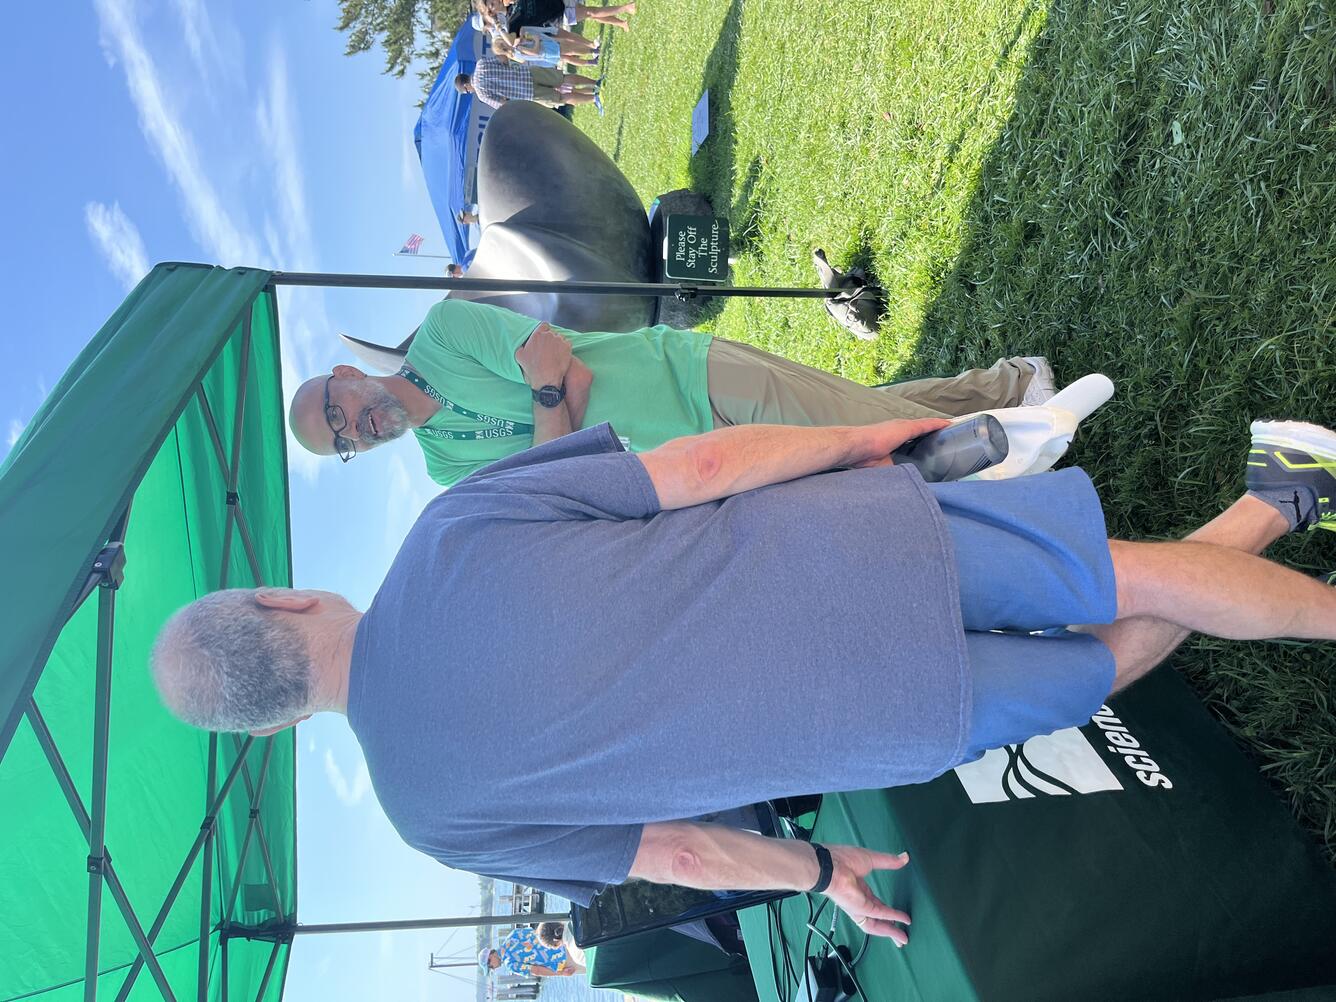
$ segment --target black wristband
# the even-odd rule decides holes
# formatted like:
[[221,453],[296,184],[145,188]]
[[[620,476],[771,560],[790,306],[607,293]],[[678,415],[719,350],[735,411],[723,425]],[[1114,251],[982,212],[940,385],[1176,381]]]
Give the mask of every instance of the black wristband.
[[818,881],[808,890],[808,894],[819,894],[825,892],[831,881],[833,874],[833,860],[830,852],[825,846],[812,841],[811,846],[814,850],[819,867]]

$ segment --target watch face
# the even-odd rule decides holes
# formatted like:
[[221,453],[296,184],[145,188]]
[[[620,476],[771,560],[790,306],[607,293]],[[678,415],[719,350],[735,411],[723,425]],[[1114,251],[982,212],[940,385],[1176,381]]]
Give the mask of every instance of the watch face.
[[559,387],[548,385],[538,390],[536,395],[538,401],[542,406],[550,408],[555,407],[560,404],[564,397],[564,393]]

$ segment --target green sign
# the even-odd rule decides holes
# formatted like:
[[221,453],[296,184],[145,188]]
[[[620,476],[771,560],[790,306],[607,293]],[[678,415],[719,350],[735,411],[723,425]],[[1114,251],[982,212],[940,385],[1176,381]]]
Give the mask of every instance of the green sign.
[[723,282],[727,280],[728,262],[728,221],[722,217],[669,214],[666,223],[665,276],[672,280],[702,282]]

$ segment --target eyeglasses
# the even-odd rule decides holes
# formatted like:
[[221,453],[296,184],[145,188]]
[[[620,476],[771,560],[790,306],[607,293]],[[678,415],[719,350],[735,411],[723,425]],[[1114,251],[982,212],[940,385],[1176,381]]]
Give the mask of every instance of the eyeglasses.
[[351,460],[357,453],[356,445],[353,441],[339,434],[348,427],[348,421],[345,413],[341,406],[335,404],[331,404],[329,394],[329,383],[334,375],[330,375],[324,385],[324,411],[325,419],[333,435],[333,442],[335,449],[341,460],[345,463]]

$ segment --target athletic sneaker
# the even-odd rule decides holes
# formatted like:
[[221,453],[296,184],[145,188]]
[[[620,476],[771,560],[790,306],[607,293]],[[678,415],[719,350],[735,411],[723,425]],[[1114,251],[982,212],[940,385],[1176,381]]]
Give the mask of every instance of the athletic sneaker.
[[1034,375],[1027,386],[1021,401],[1021,406],[1041,406],[1057,394],[1055,377],[1051,365],[1045,357],[1026,357],[1021,360],[1034,369]]
[[1292,495],[1297,524],[1295,532],[1319,528],[1336,531],[1336,507],[1332,504],[1336,495],[1336,432],[1314,424],[1286,421],[1256,421],[1251,424],[1252,441],[1247,462],[1246,483],[1249,489],[1261,492],[1284,492]]

